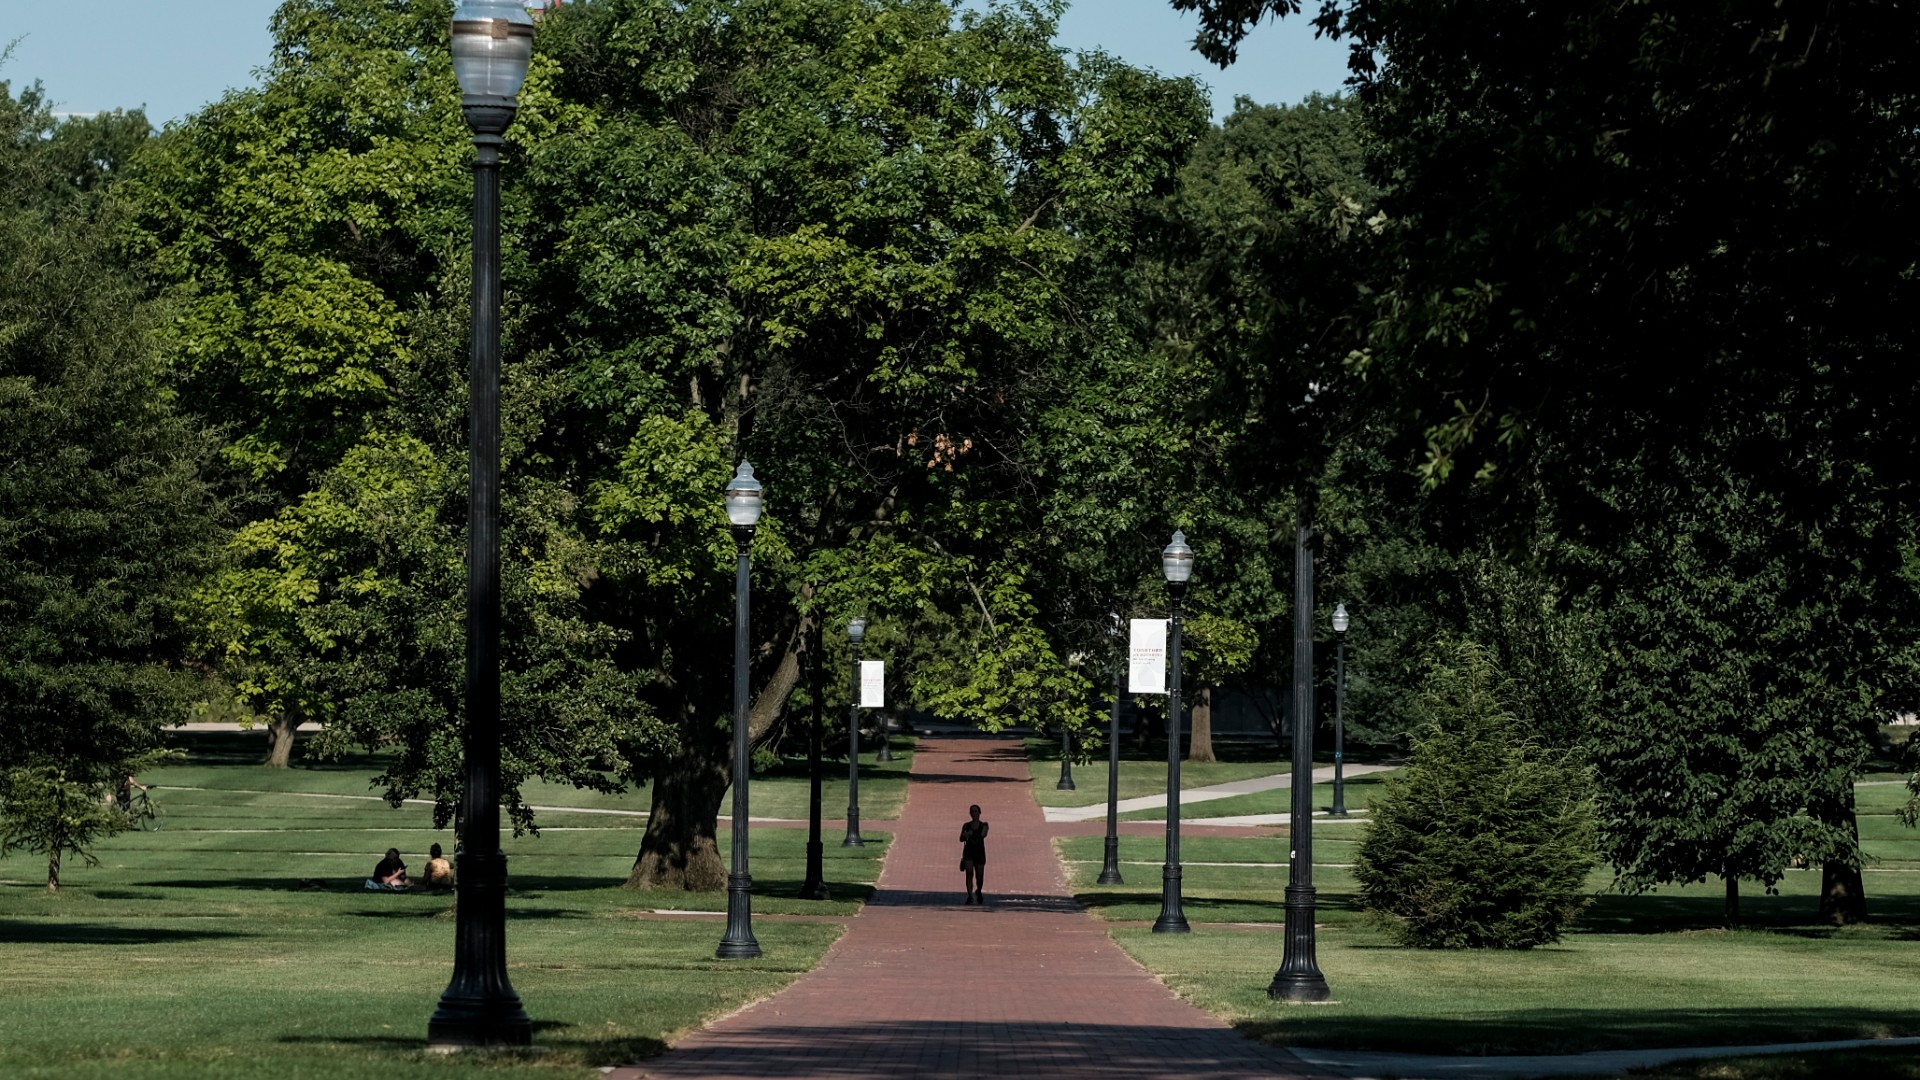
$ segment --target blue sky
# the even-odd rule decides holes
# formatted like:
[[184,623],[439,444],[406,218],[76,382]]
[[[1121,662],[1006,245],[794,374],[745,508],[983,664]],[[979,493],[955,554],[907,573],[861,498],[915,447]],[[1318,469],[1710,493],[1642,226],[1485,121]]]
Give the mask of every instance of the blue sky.
[[[41,80],[59,111],[83,113],[143,105],[156,123],[179,119],[234,87],[248,85],[268,56],[268,20],[279,0],[0,0],[0,44],[16,42],[0,78],[17,86]],[[1344,77],[1345,47],[1315,38],[1302,17],[1262,26],[1243,48],[1239,63],[1222,73],[1190,50],[1196,18],[1173,12],[1165,0],[1078,0],[1064,17],[1058,42],[1073,51],[1100,47],[1132,63],[1172,75],[1198,74],[1212,89],[1216,114],[1225,114],[1237,93],[1268,103],[1294,103],[1314,91],[1337,92]]]

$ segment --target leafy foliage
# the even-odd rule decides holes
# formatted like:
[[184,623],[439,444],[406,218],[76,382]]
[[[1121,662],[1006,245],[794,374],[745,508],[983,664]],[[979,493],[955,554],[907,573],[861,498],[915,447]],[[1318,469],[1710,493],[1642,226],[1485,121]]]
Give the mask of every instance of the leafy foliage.
[[49,889],[57,889],[62,855],[79,855],[122,824],[101,800],[111,781],[135,768],[163,721],[180,716],[196,680],[180,667],[186,637],[180,611],[186,592],[213,561],[220,534],[220,508],[202,472],[214,447],[208,435],[173,406],[147,338],[156,314],[111,249],[117,219],[104,197],[113,175],[147,133],[138,113],[56,122],[36,85],[15,95],[0,82],[0,784],[0,851],[30,850],[48,858]]
[[[1425,442],[1423,477],[1444,502],[1466,502],[1517,547],[1545,534],[1564,546],[1540,561],[1565,596],[1597,613],[1605,641],[1620,643],[1601,682],[1608,721],[1597,731],[1608,845],[1628,883],[1695,879],[1715,863],[1768,880],[1792,860],[1821,859],[1830,880],[1859,873],[1850,799],[1875,724],[1920,699],[1912,642],[1920,618],[1909,574],[1916,467],[1912,319],[1918,275],[1909,222],[1920,208],[1918,118],[1903,43],[1920,31],[1913,8],[1874,0],[1556,5],[1510,0],[1439,6],[1402,0],[1328,0],[1314,23],[1351,43],[1352,86],[1376,141],[1372,173],[1383,184],[1384,252],[1364,345],[1348,361],[1390,403],[1400,439]],[[1260,18],[1298,14],[1293,0],[1175,0],[1202,13],[1203,49],[1222,61]],[[1453,477],[1475,477],[1475,494],[1463,499]]]
[[[1847,650],[1872,648],[1868,635],[1807,641],[1808,628],[1839,610],[1895,612],[1912,603],[1910,590],[1865,564],[1804,557],[1808,537],[1784,534],[1774,525],[1784,508],[1766,484],[1716,474],[1672,491],[1677,506],[1636,497],[1645,513],[1628,528],[1625,549],[1589,573],[1607,580],[1597,604],[1612,654],[1601,685],[1603,702],[1590,738],[1601,783],[1599,802],[1606,851],[1629,890],[1718,876],[1756,879],[1771,887],[1792,864],[1861,864],[1849,793],[1872,751],[1888,701],[1851,675]],[[1903,665],[1898,654],[1886,654],[1876,681],[1898,678]]]
[[[128,248],[149,266],[179,314],[162,338],[186,401],[234,434],[225,457],[245,480],[250,520],[232,537],[226,566],[195,592],[196,635],[246,716],[324,720],[318,753],[397,744],[402,753],[376,782],[393,802],[429,794],[443,823],[454,813],[463,785],[465,446],[465,248],[470,196],[467,135],[443,42],[449,4],[395,5],[374,0],[305,0],[282,5],[274,17],[275,51],[261,87],[232,94],[157,140],[122,193],[133,213]],[[581,497],[539,447],[566,382],[553,353],[510,355],[503,386],[503,795],[517,829],[535,823],[518,790],[533,775],[603,789],[618,786],[629,759],[651,753],[663,731],[638,699],[639,676],[614,663],[622,632],[587,616],[581,600],[602,559],[580,518]],[[552,68],[541,63],[524,93],[533,120],[515,131],[538,130]]]
[[[1087,723],[1087,685],[1047,601],[1049,535],[1026,501],[1040,480],[1026,437],[1076,333],[1071,311],[1089,294],[1097,246],[1131,229],[1130,201],[1164,183],[1205,121],[1199,90],[1095,56],[1076,66],[1049,45],[1057,6],[1020,4],[962,13],[936,0],[608,0],[547,10],[507,151],[504,218],[509,778],[537,773],[587,784],[654,780],[649,844],[666,851],[663,875],[718,881],[713,815],[728,782],[727,732],[745,722],[762,745],[779,738],[796,684],[826,621],[865,612],[914,703],[986,722]],[[237,434],[227,459],[250,479],[251,509],[228,571],[200,594],[203,639],[255,713],[325,715],[324,749],[397,740],[407,749],[385,780],[390,798],[431,790],[445,807],[457,796],[457,578],[460,298],[467,196],[465,131],[442,47],[446,3],[395,6],[382,0],[293,0],[275,15],[275,52],[261,88],[237,93],[162,138],[127,194],[137,213],[132,243],[183,314],[169,328],[170,355],[190,401]],[[742,456],[768,481],[769,509],[755,538],[754,700],[748,717],[728,717],[731,543],[716,494]]]
[[1384,916],[1402,943],[1431,948],[1529,948],[1553,942],[1587,904],[1581,890],[1594,857],[1594,821],[1585,774],[1567,753],[1543,746],[1522,723],[1511,701],[1514,689],[1485,648],[1458,641],[1439,653],[1420,698],[1428,723],[1416,736],[1411,766],[1385,783],[1384,796],[1375,800],[1354,868],[1365,907]]
[[200,471],[212,446],[204,433],[178,413],[164,390],[144,336],[153,316],[134,283],[115,264],[109,244],[113,220],[102,207],[97,178],[68,159],[114,161],[129,132],[145,129],[137,114],[54,125],[36,88],[13,97],[0,86],[0,395],[0,588],[0,762],[108,760],[139,746],[175,700],[178,678],[161,667],[181,642],[177,605],[195,575],[207,566],[218,538],[217,505]]
[[14,767],[0,774],[0,856],[21,850],[43,857],[47,867],[47,891],[58,893],[64,857],[71,855],[82,859],[89,866],[99,865],[89,849],[97,841],[120,831],[128,822],[101,793],[111,788],[91,777],[75,779],[59,766],[48,764]]

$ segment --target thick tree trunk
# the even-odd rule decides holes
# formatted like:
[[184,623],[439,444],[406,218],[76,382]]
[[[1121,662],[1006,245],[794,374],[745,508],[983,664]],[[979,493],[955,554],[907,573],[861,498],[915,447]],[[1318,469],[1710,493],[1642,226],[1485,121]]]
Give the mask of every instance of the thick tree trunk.
[[1836,925],[1848,925],[1866,921],[1868,917],[1862,870],[1843,862],[1829,861],[1823,864],[1820,916]]
[[303,715],[299,709],[290,709],[273,715],[267,726],[268,750],[263,763],[272,768],[289,768],[297,731]]
[[1739,882],[1737,875],[1725,874],[1723,878],[1725,887],[1724,918],[1725,925],[1730,929],[1738,926],[1740,917],[1740,905]]
[[717,813],[729,784],[729,770],[723,745],[718,753],[701,753],[702,747],[689,744],[682,752],[661,762],[653,777],[651,810],[641,847],[626,885],[636,888],[718,892],[726,887],[727,868],[717,845]]
[[58,894],[61,860],[61,849],[56,845],[48,850],[48,866],[47,889],[50,894]]
[[[1822,918],[1837,925],[1847,925],[1866,921],[1868,917],[1862,872],[1856,862],[1830,860],[1823,863],[1819,913]],[[1829,817],[1829,823],[1846,828],[1852,839],[1856,857],[1859,849],[1859,834],[1852,793],[1850,789],[1843,807]]]
[[[727,867],[717,846],[717,818],[731,781],[731,741],[711,729],[693,730],[700,722],[697,707],[682,708],[682,749],[658,762],[653,772],[653,797],[648,823],[626,885],[633,888],[717,891],[727,887]],[[800,676],[800,656],[813,622],[804,618],[791,634],[778,663],[748,711],[748,736],[756,746],[771,735]]]
[[1204,684],[1197,689],[1190,712],[1191,734],[1187,760],[1197,762],[1216,762],[1217,758],[1214,752],[1211,735],[1211,722],[1214,687],[1210,684]]

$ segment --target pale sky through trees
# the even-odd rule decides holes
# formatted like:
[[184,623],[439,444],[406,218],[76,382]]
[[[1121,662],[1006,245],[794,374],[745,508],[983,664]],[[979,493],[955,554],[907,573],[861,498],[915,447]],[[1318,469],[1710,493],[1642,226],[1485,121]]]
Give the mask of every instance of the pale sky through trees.
[[[0,0],[0,44],[15,43],[0,78],[18,88],[41,80],[59,112],[84,113],[144,105],[155,124],[180,119],[234,87],[248,85],[269,54],[268,21],[279,0]],[[1072,50],[1102,48],[1130,62],[1170,75],[1197,75],[1211,87],[1216,116],[1228,111],[1237,93],[1268,103],[1295,103],[1312,91],[1337,92],[1345,75],[1343,45],[1315,39],[1304,17],[1261,27],[1242,49],[1240,63],[1222,73],[1190,49],[1197,17],[1174,12],[1165,0],[1080,0],[1065,14],[1059,43]],[[963,0],[969,6],[981,6],[983,0]]]

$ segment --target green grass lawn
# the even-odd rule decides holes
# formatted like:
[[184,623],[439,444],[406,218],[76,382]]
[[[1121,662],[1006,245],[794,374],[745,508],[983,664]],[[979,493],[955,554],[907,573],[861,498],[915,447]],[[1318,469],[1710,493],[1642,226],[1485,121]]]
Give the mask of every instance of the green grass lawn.
[[1319,931],[1318,958],[1337,1003],[1307,1008],[1270,1002],[1265,992],[1282,955],[1278,931],[1204,931],[1179,939],[1131,928],[1113,932],[1122,947],[1184,996],[1251,1035],[1282,1044],[1431,1053],[1576,1053],[1599,1049],[1798,1041],[1920,1034],[1920,1021],[1901,993],[1920,967],[1920,943],[1881,928],[1818,937],[1768,930],[1573,935],[1560,945],[1523,952],[1403,950],[1366,926],[1336,922]]
[[[1588,881],[1597,898],[1574,932],[1558,945],[1525,952],[1420,950],[1399,947],[1357,906],[1349,864],[1365,825],[1315,823],[1318,960],[1334,992],[1335,1004],[1307,1007],[1276,1004],[1264,993],[1282,956],[1281,931],[1207,924],[1282,922],[1287,838],[1183,837],[1184,909],[1196,932],[1180,938],[1122,926],[1112,932],[1123,948],[1184,996],[1256,1037],[1287,1045],[1432,1053],[1569,1053],[1604,1049],[1920,1035],[1920,1017],[1904,1000],[1920,974],[1920,873],[1910,872],[1920,837],[1890,817],[1905,797],[1901,788],[1861,788],[1861,829],[1872,867],[1866,880],[1874,924],[1837,929],[1815,921],[1818,870],[1789,873],[1774,896],[1747,882],[1740,931],[1720,929],[1722,888],[1718,880],[1634,897],[1610,893],[1611,872],[1597,868]],[[1080,898],[1099,918],[1150,921],[1160,910],[1159,836],[1120,838],[1125,886],[1097,887],[1103,840],[1091,835],[1056,841]],[[1811,1054],[1675,1067],[1651,1075],[1674,1080],[1792,1080],[1833,1076],[1920,1077],[1920,1054],[1879,1052],[1845,1058]],[[1906,1062],[1901,1071],[1872,1071],[1891,1059]]]
[[[175,732],[170,739],[191,754],[188,763],[155,768],[140,779],[161,786],[158,799],[171,814],[173,801],[165,789],[213,786],[230,790],[300,793],[311,802],[314,795],[350,796],[363,799],[379,797],[368,781],[382,768],[373,754],[355,754],[338,761],[320,761],[296,755],[294,768],[279,770],[256,768],[265,747],[261,735],[250,733]],[[916,740],[896,733],[890,742],[894,760],[878,764],[870,744],[861,755],[860,801],[863,821],[893,819],[903,803]],[[532,806],[550,808],[535,812],[537,825],[578,823],[558,820],[562,807],[622,811],[642,816],[650,809],[650,792],[644,785],[614,795],[533,780],[523,783],[523,798]],[[776,767],[753,776],[750,803],[754,817],[805,819],[808,813],[809,781],[805,757],[782,759]],[[847,804],[847,771],[845,758],[823,760],[822,808],[825,818],[843,817]],[[726,816],[728,804],[723,800],[721,815]]]
[[[1078,789],[1064,792],[1056,789],[1060,769],[1058,740],[1030,738],[1025,741],[1035,797],[1042,806],[1087,806],[1105,802],[1108,760],[1104,753],[1088,763],[1076,763],[1072,772]],[[1275,745],[1221,744],[1216,747],[1219,762],[1182,762],[1181,790],[1291,771],[1290,762]],[[1128,798],[1165,793],[1167,787],[1164,748],[1156,752],[1142,752],[1130,744],[1123,744],[1120,765],[1119,797]]]
[[[896,819],[905,799],[916,739],[895,733],[890,740],[893,761],[877,763],[870,739],[863,738],[859,795],[863,837],[868,823]],[[754,776],[750,800],[753,816],[805,819],[808,815],[809,782],[806,759],[785,758],[777,768]],[[848,804],[847,766],[844,754],[837,760],[823,760],[822,813],[824,818],[843,818]]]
[[[1261,814],[1288,814],[1291,808],[1291,788],[1282,788],[1245,795],[1182,803],[1182,821]],[[1365,811],[1386,774],[1371,774],[1346,780],[1345,802],[1349,812]],[[1333,786],[1330,782],[1313,785],[1313,805],[1317,812],[1331,810]],[[1159,821],[1167,815],[1162,807],[1120,813],[1119,818],[1124,821]],[[1359,817],[1345,822],[1337,821],[1329,823],[1329,827],[1338,828],[1350,822],[1357,824]]]
[[[1183,819],[1268,814],[1287,814],[1291,808],[1291,788],[1282,788],[1183,805]],[[1345,806],[1350,811],[1365,810],[1389,773],[1376,773],[1345,779]],[[1314,784],[1314,806],[1317,811],[1330,810],[1333,799],[1333,785],[1329,782]],[[1122,820],[1159,820],[1165,816],[1161,809],[1149,809],[1120,814]]]
[[[363,796],[368,772],[354,766],[266,770],[212,742],[187,763],[147,774],[167,818],[162,831],[125,833],[100,845],[95,869],[69,860],[59,897],[45,894],[40,863],[18,854],[0,863],[0,1074],[9,1077],[366,1077],[475,1068],[500,1077],[596,1076],[593,1070],[657,1051],[676,1034],[778,989],[813,965],[841,931],[839,924],[756,921],[763,959],[722,963],[711,956],[725,926],[717,918],[648,918],[655,909],[724,911],[724,894],[650,894],[620,888],[637,848],[645,818],[560,812],[543,813],[541,835],[508,839],[513,889],[508,902],[510,972],[549,1054],[537,1059],[477,1062],[423,1053],[424,1026],[450,976],[454,929],[449,895],[365,892],[361,882],[387,847],[399,847],[416,871],[436,834],[427,806],[392,808]],[[849,914],[870,891],[888,836],[871,833],[865,849],[825,848],[834,902],[799,901],[805,830],[762,827],[754,830],[755,913]],[[564,790],[534,792],[534,802],[605,809],[645,808],[644,794],[614,798]],[[779,777],[765,787],[795,786]]]

